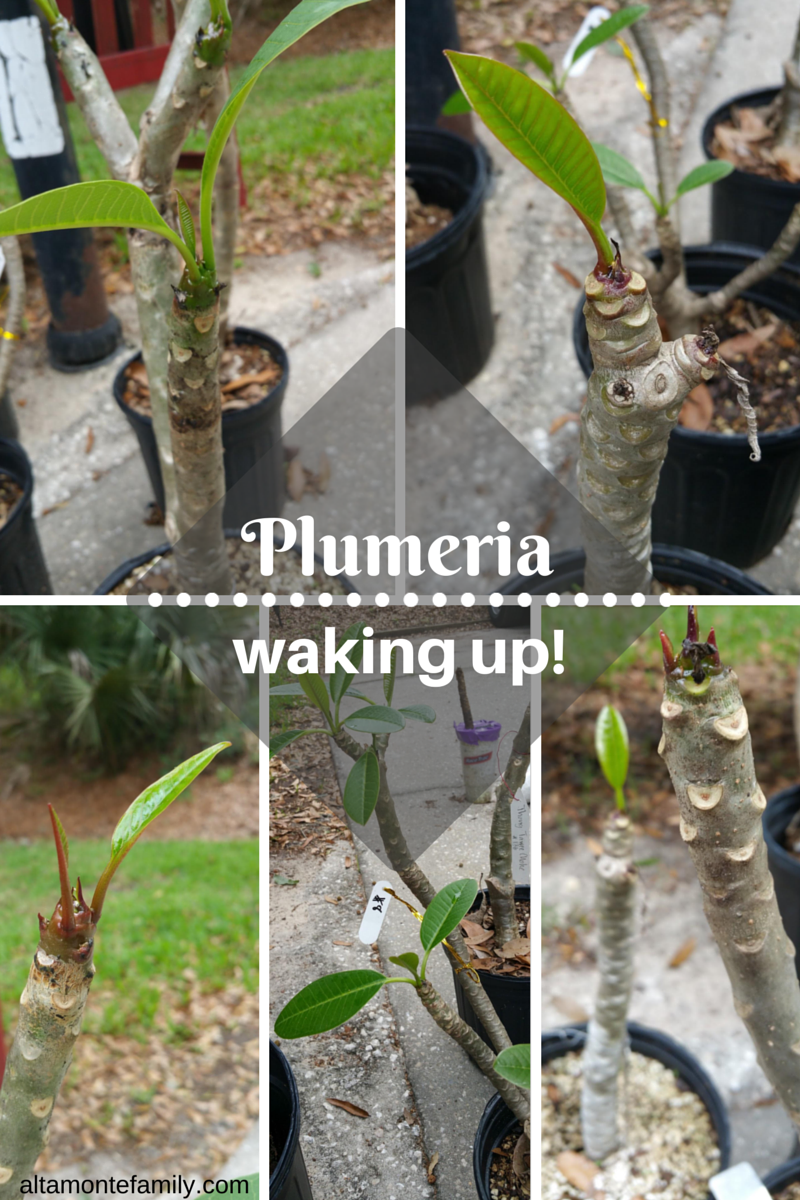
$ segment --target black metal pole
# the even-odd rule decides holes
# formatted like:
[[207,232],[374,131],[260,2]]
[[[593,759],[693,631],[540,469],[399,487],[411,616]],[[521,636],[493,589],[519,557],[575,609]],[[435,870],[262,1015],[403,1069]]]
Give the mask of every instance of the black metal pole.
[[[80,179],[54,54],[47,31],[30,0],[0,0],[0,129],[23,199],[76,182]],[[33,242],[51,314],[47,343],[52,366],[65,371],[81,370],[110,356],[121,342],[121,323],[108,307],[91,229],[33,234]]]

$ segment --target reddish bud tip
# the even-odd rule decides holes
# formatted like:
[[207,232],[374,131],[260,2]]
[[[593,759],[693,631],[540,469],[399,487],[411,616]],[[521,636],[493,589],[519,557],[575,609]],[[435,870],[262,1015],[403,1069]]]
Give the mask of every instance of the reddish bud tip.
[[670,639],[662,629],[659,635],[661,640],[664,668],[666,672],[671,672],[675,667],[675,657],[673,648]]
[[689,605],[687,615],[687,640],[693,643],[700,642],[698,617],[696,609],[694,605]]
[[713,627],[709,630],[708,639],[708,644],[713,647],[714,655],[714,663],[716,666],[720,666],[721,662],[716,640],[715,629]]

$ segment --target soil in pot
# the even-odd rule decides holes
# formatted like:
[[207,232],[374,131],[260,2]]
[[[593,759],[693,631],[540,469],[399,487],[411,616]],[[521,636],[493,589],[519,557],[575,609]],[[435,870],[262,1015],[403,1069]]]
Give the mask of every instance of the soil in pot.
[[12,514],[23,495],[23,489],[13,478],[0,472],[0,530],[4,526]]
[[[348,589],[339,578],[330,577],[318,566],[310,579],[302,574],[300,557],[293,554],[276,558],[271,578],[265,579],[260,570],[260,547],[258,543],[243,543],[237,534],[228,537],[227,546],[231,567],[234,592],[244,592],[249,595],[258,595],[268,590],[281,596],[297,592],[313,596],[325,591],[337,595],[347,594]],[[144,595],[156,592],[166,595],[176,595],[183,591],[178,580],[173,557],[169,548],[162,548],[142,557],[140,561],[131,564],[131,568],[124,578],[102,594],[115,595]]]
[[773,1200],[800,1200],[800,1182],[795,1182],[778,1192],[772,1192]]
[[530,1177],[530,1148],[527,1139],[521,1141],[522,1125],[517,1123],[510,1132],[506,1134],[498,1146],[494,1147],[490,1173],[490,1193],[493,1200],[527,1200],[531,1196]]
[[[272,356],[267,348],[259,344],[234,342],[234,333],[231,329],[227,334],[225,348],[221,355],[219,368],[223,413],[244,409],[260,402],[282,380],[283,368]],[[152,418],[147,372],[144,362],[140,359],[129,364],[125,371],[126,382],[123,401],[131,408],[147,418]]]
[[633,1052],[620,1085],[621,1123],[626,1144],[606,1159],[600,1169],[584,1156],[580,1123],[581,1053],[569,1052],[542,1066],[542,1200],[581,1200],[588,1194],[603,1194],[606,1200],[629,1200],[656,1193],[661,1200],[708,1200],[708,1180],[720,1169],[720,1151],[711,1118],[701,1098],[669,1068],[652,1058]]
[[769,104],[757,106],[732,106],[728,118],[716,123],[711,149],[715,157],[731,162],[741,171],[785,182],[800,183],[800,151],[789,146],[776,146],[775,141],[780,118],[779,96]]
[[[770,433],[800,425],[800,321],[783,320],[766,308],[739,297],[723,315],[707,314],[701,319],[701,326],[712,325],[721,342],[717,352],[749,381],[750,399],[756,412],[759,433]],[[723,372],[692,390],[678,420],[687,428],[727,434],[747,432],[746,418],[738,404],[733,383]]]
[[433,203],[423,203],[413,185],[406,181],[406,194],[405,237],[407,250],[428,240],[441,230],[447,227],[453,219],[453,209]]
[[469,915],[477,919],[464,918],[461,923],[461,928],[471,954],[470,965],[480,972],[494,975],[530,978],[530,900],[517,900],[515,904],[518,928],[518,937],[502,947],[496,946],[494,935],[494,923],[491,905],[487,907],[481,919],[479,912]]

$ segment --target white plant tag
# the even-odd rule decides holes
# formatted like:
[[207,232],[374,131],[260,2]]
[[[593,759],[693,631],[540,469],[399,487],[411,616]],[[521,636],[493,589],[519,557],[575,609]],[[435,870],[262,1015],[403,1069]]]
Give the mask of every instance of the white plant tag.
[[591,49],[582,56],[574,66],[571,65],[574,52],[585,37],[611,15],[610,11],[603,6],[594,6],[590,10],[572,41],[562,61],[562,67],[572,77],[577,77],[583,74],[588,67],[595,53],[597,48]]
[[0,21],[0,128],[6,151],[11,159],[46,157],[60,153],[65,144],[46,61],[41,26],[37,17],[31,15],[8,21]]
[[363,944],[371,945],[376,941],[380,932],[391,898],[385,889],[389,885],[384,881],[379,881],[374,886],[371,893],[364,913],[359,931],[359,939]]
[[512,875],[515,882],[521,884],[529,884],[531,877],[531,843],[530,816],[531,778],[529,766],[524,783],[520,789],[517,798],[511,802],[512,846]]
[[4,253],[1,246],[0,249],[0,278],[5,270],[6,262]]

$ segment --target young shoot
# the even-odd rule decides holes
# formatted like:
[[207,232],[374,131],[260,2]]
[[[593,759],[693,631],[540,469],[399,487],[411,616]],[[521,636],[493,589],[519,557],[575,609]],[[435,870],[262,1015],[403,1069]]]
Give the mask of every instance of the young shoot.
[[626,803],[623,789],[627,776],[629,762],[629,741],[627,728],[621,714],[614,706],[606,705],[600,710],[595,727],[595,746],[598,759],[605,778],[614,791],[617,807],[620,812],[626,812]]
[[560,75],[551,59],[541,48],[534,44],[525,42],[515,42],[516,48],[522,58],[534,64],[543,73],[547,85],[555,96],[561,96],[574,66],[590,51],[613,38],[619,40],[618,35],[622,29],[627,28],[649,12],[649,5],[635,5],[621,10],[604,19],[580,41],[564,64]]

